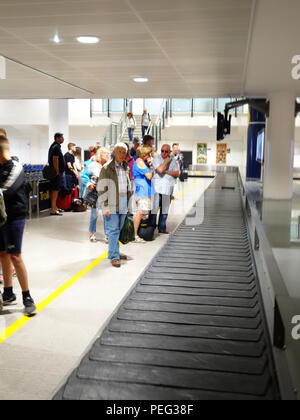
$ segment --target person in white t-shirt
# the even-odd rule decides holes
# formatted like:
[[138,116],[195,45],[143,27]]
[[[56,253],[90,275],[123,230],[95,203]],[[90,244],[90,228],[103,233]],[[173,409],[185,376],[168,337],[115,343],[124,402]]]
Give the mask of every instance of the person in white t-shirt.
[[151,122],[151,118],[149,113],[148,113],[147,109],[144,109],[141,120],[142,136],[144,136],[147,131],[149,127]]
[[136,121],[131,111],[127,115],[127,119],[126,123],[127,123],[128,134],[130,142],[133,142],[133,133],[136,127]]

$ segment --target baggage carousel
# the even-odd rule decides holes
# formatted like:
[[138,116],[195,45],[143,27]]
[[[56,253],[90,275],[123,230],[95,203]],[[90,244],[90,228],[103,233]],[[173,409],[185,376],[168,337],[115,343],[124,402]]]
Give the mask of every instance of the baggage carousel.
[[204,221],[201,225],[183,222],[169,238],[165,245],[155,257],[85,355],[79,364],[53,398],[59,400],[215,400],[225,399],[274,400],[280,399],[264,312],[243,210],[239,188],[237,174],[218,174],[204,195]]

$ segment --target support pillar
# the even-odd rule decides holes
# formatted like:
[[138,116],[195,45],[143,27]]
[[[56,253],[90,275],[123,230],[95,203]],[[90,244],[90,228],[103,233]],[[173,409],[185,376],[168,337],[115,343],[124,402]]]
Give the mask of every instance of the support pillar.
[[295,95],[290,92],[278,92],[269,95],[270,105],[270,113],[267,123],[265,142],[264,182],[263,191],[264,199],[279,200],[291,200],[293,195],[293,175],[294,153],[295,123]]
[[[265,128],[265,115],[256,110],[251,106],[249,106],[249,121],[248,130],[247,153],[247,179],[249,180],[256,179],[261,180],[261,163],[257,161],[257,136],[260,131]],[[265,100],[257,99],[256,103],[265,102]]]
[[64,135],[65,143],[69,143],[69,112],[68,99],[50,99],[49,102],[49,144],[51,145],[54,140],[54,134],[58,132],[62,133]]

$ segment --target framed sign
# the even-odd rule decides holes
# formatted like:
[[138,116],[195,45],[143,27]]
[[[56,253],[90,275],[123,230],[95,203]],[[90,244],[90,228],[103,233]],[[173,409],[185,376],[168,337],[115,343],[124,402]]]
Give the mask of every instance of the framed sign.
[[216,155],[216,163],[219,164],[226,164],[227,160],[227,144],[217,144]]
[[207,144],[205,143],[198,143],[197,146],[197,163],[200,164],[207,164]]

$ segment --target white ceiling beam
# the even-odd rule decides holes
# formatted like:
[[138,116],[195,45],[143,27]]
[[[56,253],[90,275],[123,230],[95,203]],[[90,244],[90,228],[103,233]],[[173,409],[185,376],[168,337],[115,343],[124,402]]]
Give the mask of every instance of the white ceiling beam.
[[5,57],[1,56],[0,57],[0,79],[5,80],[6,78],[6,61]]

